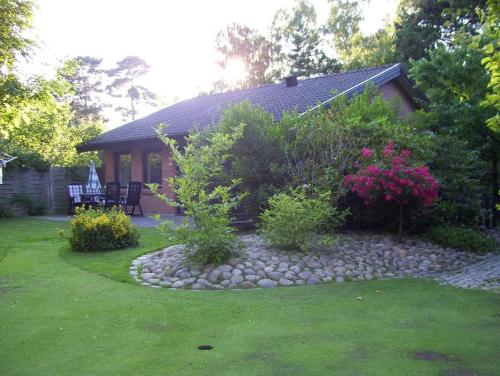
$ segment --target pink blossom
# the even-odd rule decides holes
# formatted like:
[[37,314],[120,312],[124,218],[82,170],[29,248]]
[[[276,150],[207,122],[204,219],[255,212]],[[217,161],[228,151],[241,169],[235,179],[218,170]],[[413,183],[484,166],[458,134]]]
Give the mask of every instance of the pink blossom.
[[370,158],[372,157],[374,152],[372,152],[374,151],[368,148],[363,148],[361,152],[362,157],[365,158]]

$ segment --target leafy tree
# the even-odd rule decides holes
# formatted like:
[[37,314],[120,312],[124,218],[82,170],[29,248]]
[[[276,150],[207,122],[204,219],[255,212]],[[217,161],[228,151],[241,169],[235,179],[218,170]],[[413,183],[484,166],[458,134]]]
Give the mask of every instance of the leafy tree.
[[102,62],[102,59],[86,56],[79,56],[65,62],[63,67],[59,71],[60,76],[71,84],[71,92],[68,99],[76,121],[91,118],[96,119],[102,116],[103,106],[102,99],[97,96],[103,92],[103,71],[100,66]]
[[424,0],[402,0],[399,5],[395,25],[395,38],[396,48],[402,61],[417,60],[428,56],[430,50],[434,49],[439,43],[451,45],[457,33],[472,35],[476,34],[481,26],[478,10],[484,9],[485,0],[450,0],[446,1]]
[[[256,31],[247,26],[233,23],[224,30],[219,31],[216,40],[216,49],[219,55],[218,65],[224,68],[231,59],[237,58],[242,60],[246,67],[247,76],[234,85],[238,88],[256,86],[271,82],[273,77],[273,61],[275,60],[273,47],[270,41]],[[227,83],[220,81],[215,84],[214,90],[219,91],[229,88]]]
[[486,92],[485,99],[481,104],[486,107],[495,107],[496,113],[487,120],[487,125],[495,132],[500,133],[500,43],[500,29],[498,24],[500,17],[500,4],[494,0],[487,0],[487,10],[482,14],[483,24],[483,30],[482,34],[475,37],[472,46],[480,49],[484,57],[481,62],[490,74],[490,80],[488,86],[489,90]]
[[[498,137],[487,125],[487,119],[491,118],[496,110],[492,107],[481,107],[480,105],[487,91],[487,87],[490,77],[481,64],[482,54],[470,46],[470,39],[463,39],[450,46],[441,45],[429,53],[429,57],[413,63],[411,74],[430,99],[429,109],[432,120],[432,129],[436,134],[452,135],[459,138],[467,143],[469,150],[476,152],[484,162],[489,164],[489,174],[483,173],[483,182],[490,185],[493,204],[498,201],[498,160],[500,141]],[[494,222],[497,215],[493,205],[491,204]]]
[[13,124],[8,133],[0,138],[0,147],[10,154],[36,154],[51,165],[66,166],[88,163],[89,158],[96,158],[95,153],[88,153],[78,154],[76,150],[77,145],[98,135],[102,130],[102,122],[96,122],[90,120],[75,122],[69,104],[57,100],[67,94],[70,87],[67,82],[58,78],[48,81],[40,77],[35,77],[25,87],[21,87],[24,93],[24,97],[4,111],[0,110],[0,122],[4,119]]
[[106,73],[112,81],[106,88],[107,92],[112,96],[116,98],[123,98],[129,101],[130,106],[119,106],[114,109],[120,113],[125,121],[130,118],[134,121],[138,112],[137,105],[142,103],[154,106],[156,103],[156,95],[145,87],[140,85],[136,84],[137,79],[148,73],[150,67],[144,60],[136,56],[129,56],[117,62],[116,68],[107,70]]
[[11,69],[18,55],[26,56],[32,43],[24,34],[25,29],[30,29],[33,10],[33,6],[31,0],[0,0],[0,75],[3,68]]
[[329,0],[330,4],[330,13],[326,27],[327,32],[333,36],[333,44],[338,52],[339,51],[343,50],[350,40],[352,36],[359,33],[360,29],[359,25],[362,19],[362,13],[360,7],[366,0]]
[[282,55],[283,60],[282,64],[285,71],[298,76],[308,77],[308,76],[335,72],[340,70],[340,66],[336,60],[328,57],[324,51],[321,30],[316,21],[317,16],[314,7],[306,0],[298,0],[290,12],[284,9],[278,11],[274,18],[271,33],[273,43]]
[[388,24],[383,28],[372,34],[366,36],[359,32],[355,33],[344,46],[337,49],[341,61],[345,68],[351,69],[355,69],[386,64],[398,61],[394,38],[394,31],[392,26]]
[[287,182],[286,172],[283,166],[283,151],[280,144],[276,142],[273,132],[277,127],[272,115],[266,112],[261,108],[252,106],[249,102],[244,101],[230,107],[223,113],[217,130],[225,134],[231,134],[235,126],[239,124],[245,124],[241,137],[229,150],[231,157],[230,161],[231,167],[229,172],[220,178],[223,182],[236,178],[242,179],[238,189],[249,194],[243,200],[240,205],[247,215],[256,216],[267,203],[268,199],[280,188],[284,187]]

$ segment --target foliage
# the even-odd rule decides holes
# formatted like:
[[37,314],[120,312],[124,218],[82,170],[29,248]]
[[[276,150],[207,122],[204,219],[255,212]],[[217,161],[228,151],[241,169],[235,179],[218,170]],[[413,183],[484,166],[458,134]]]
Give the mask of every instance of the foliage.
[[488,85],[488,90],[485,95],[485,99],[481,104],[486,107],[493,107],[497,111],[494,115],[486,120],[488,127],[495,132],[500,133],[500,42],[500,29],[498,23],[500,16],[500,5],[498,1],[494,0],[487,0],[487,5],[486,9],[482,14],[482,20],[483,28],[482,33],[474,38],[472,45],[473,48],[480,49],[484,57],[481,62],[489,73],[490,77]]
[[279,52],[282,69],[285,74],[292,74],[301,77],[308,77],[314,75],[331,73],[340,71],[340,66],[336,59],[329,58],[326,53],[321,29],[317,24],[317,16],[314,8],[308,0],[297,0],[290,12],[285,9],[281,9],[275,14],[271,28],[271,38],[273,45]]
[[71,92],[67,94],[71,109],[74,115],[74,122],[90,119],[97,119],[101,117],[104,105],[101,98],[97,97],[103,90],[103,71],[101,67],[102,59],[86,56],[78,56],[65,62],[63,67],[58,72],[63,79],[70,83],[71,87]]
[[13,76],[0,77],[0,102],[4,103],[0,108],[0,148],[11,155],[31,156],[27,159],[34,161],[39,155],[42,161],[52,165],[65,166],[80,164],[87,164],[90,159],[96,159],[96,153],[78,154],[76,150],[77,145],[98,135],[101,131],[103,126],[102,121],[85,120],[75,123],[73,114],[68,104],[61,100],[70,90],[69,84],[60,77],[50,80],[46,80],[41,77],[33,78],[24,84]]
[[360,8],[361,4],[365,3],[365,0],[329,0],[330,6],[330,13],[327,22],[326,29],[332,36],[334,48],[338,51],[342,51],[349,43],[352,36],[358,34],[360,30],[360,23],[362,19],[362,13]]
[[229,151],[231,168],[226,170],[222,181],[227,181],[236,178],[241,179],[238,189],[248,194],[242,201],[240,205],[247,215],[254,216],[266,205],[269,198],[280,188],[284,187],[288,181],[286,170],[283,166],[283,151],[280,143],[276,141],[274,133],[278,126],[271,115],[259,107],[255,107],[246,101],[234,105],[225,110],[221,117],[218,127],[219,131],[230,135],[237,124],[245,124],[242,135]]
[[[182,224],[174,229],[172,224],[167,222],[161,228],[167,235],[168,239],[175,239],[185,244],[187,254],[196,261],[202,263],[222,262],[231,252],[239,247],[239,243],[230,226],[230,213],[239,203],[244,195],[234,194],[236,186],[240,183],[240,179],[233,179],[225,185],[219,184],[215,179],[223,174],[225,165],[230,157],[228,153],[243,133],[244,125],[237,125],[228,133],[223,133],[213,129],[207,130],[208,134],[199,132],[195,132],[187,137],[187,144],[182,151],[177,145],[175,140],[169,138],[163,134],[162,127],[157,130],[158,137],[171,149],[172,157],[181,172],[177,179],[171,178],[169,182],[179,204],[185,209],[186,215],[194,220],[192,224],[187,220]],[[168,198],[165,194],[159,193],[157,184],[148,185],[156,196],[171,206],[177,206],[177,203]]]
[[305,250],[309,247],[315,233],[328,222],[331,230],[342,225],[347,212],[340,212],[331,206],[330,192],[319,193],[311,196],[307,195],[304,189],[294,189],[288,194],[282,193],[278,193],[269,199],[269,208],[264,211],[260,216],[261,222],[259,232],[267,241],[276,246],[282,247],[286,249],[294,249]]
[[470,36],[476,34],[480,28],[480,18],[477,11],[484,8],[486,0],[464,0],[446,1],[424,0],[404,0],[399,3],[395,25],[395,39],[396,49],[402,61],[407,62],[411,59],[416,60],[427,58],[429,53],[439,44],[450,45],[454,43],[455,37],[459,34]]
[[152,106],[156,106],[156,95],[145,87],[136,83],[137,79],[148,73],[150,66],[144,60],[137,56],[128,56],[117,62],[117,67],[105,71],[108,76],[113,81],[106,87],[106,91],[112,96],[116,98],[123,98],[129,100],[130,106],[118,106],[115,110],[120,112],[124,120],[134,119],[138,112],[137,105],[143,103]]
[[431,206],[438,196],[439,185],[426,166],[417,165],[411,158],[411,150],[403,149],[398,153],[395,149],[395,144],[392,140],[386,146],[381,154],[376,156],[374,151],[368,148],[363,148],[361,152],[362,159],[358,163],[356,173],[344,177],[344,184],[350,188],[352,192],[358,195],[364,202],[368,206],[375,201],[384,200],[388,202],[395,202],[400,206],[399,227],[399,235],[401,239],[403,226],[403,209],[412,202],[426,206]]
[[27,55],[29,47],[32,45],[32,41],[25,36],[25,31],[31,27],[33,8],[33,3],[29,0],[0,0],[0,70],[4,67],[11,69],[18,55]]
[[[76,214],[70,222],[70,233],[68,238],[71,248],[75,251],[90,252],[102,250],[120,249],[138,245],[139,234],[137,230],[133,225],[130,218],[121,211],[113,209],[107,211],[90,209],[76,208]],[[63,232],[60,233],[65,236]]]
[[[273,71],[273,61],[277,59],[274,55],[275,52],[271,42],[257,31],[245,25],[241,25],[234,23],[227,26],[225,30],[219,31],[216,38],[216,49],[219,56],[217,63],[221,68],[225,68],[227,63],[233,59],[241,59],[245,64],[247,75],[239,82],[234,85],[238,88],[256,86],[271,82],[275,74]],[[226,82],[218,81],[215,86],[215,90],[219,91],[230,88]]]
[[[482,54],[470,46],[470,39],[457,39],[456,43],[449,47],[439,46],[429,53],[429,57],[414,63],[410,73],[430,99],[429,112],[430,121],[432,125],[431,129],[440,137],[451,135],[461,141],[468,151],[480,159],[486,167],[480,168],[483,187],[482,191],[484,196],[491,195],[493,204],[498,201],[498,157],[500,150],[500,139],[487,125],[487,120],[495,114],[495,108],[480,106],[486,94],[489,77],[481,64]],[[446,144],[447,148],[454,147],[452,143]],[[492,206],[493,218],[497,213]],[[485,173],[487,167],[489,174]]]
[[16,154],[16,159],[15,159],[7,164],[6,169],[7,171],[12,170],[16,168],[23,171],[32,168],[36,171],[40,172],[44,172],[50,170],[50,163],[45,160],[39,153],[35,152],[21,152],[17,151]]
[[42,203],[34,200],[30,197],[26,195],[22,194],[15,194],[12,198],[10,202],[21,205],[27,212],[31,216],[40,216],[45,214],[47,207]]
[[342,180],[344,175],[352,165],[357,156],[357,151],[364,147],[381,148],[392,138],[402,146],[416,151],[419,157],[427,157],[431,137],[423,130],[418,128],[419,124],[401,118],[397,101],[387,102],[374,87],[368,87],[365,92],[348,100],[344,97],[338,97],[330,103],[330,108],[320,107],[299,116],[295,113],[284,115],[280,124],[277,128],[277,140],[282,146],[290,176],[296,186],[307,184],[322,190],[332,190],[334,197],[341,197],[344,190]]
[[370,35],[363,35],[360,31],[353,35],[346,44],[338,48],[339,57],[343,65],[344,69],[356,69],[387,64],[397,62],[398,60],[394,39],[394,27],[389,24]]
[[482,232],[470,228],[451,225],[442,225],[440,226],[432,227],[428,233],[429,238],[435,242],[443,246],[465,251],[480,253],[480,254],[497,251],[498,245],[493,238]]

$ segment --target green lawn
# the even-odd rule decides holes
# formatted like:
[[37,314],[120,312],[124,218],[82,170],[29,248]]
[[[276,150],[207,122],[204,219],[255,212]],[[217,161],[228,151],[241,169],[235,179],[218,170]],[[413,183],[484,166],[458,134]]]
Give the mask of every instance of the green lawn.
[[[248,291],[176,291],[148,288],[131,283],[126,274],[127,264],[134,256],[162,246],[163,240],[150,229],[141,229],[143,245],[134,249],[93,254],[69,254],[56,230],[63,223],[40,220],[0,219],[0,255],[6,255],[0,265],[0,375],[315,375],[496,375],[500,366],[500,294],[443,287],[428,281],[404,280],[360,282]],[[416,352],[436,352],[438,360],[432,361],[415,359]],[[212,351],[200,351],[196,348],[204,343],[215,346]]]

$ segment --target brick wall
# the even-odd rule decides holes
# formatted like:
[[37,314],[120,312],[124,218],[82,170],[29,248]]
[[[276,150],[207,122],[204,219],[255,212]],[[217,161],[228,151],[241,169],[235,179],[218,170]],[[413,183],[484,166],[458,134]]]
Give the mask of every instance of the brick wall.
[[406,94],[397,82],[394,80],[383,85],[380,89],[385,99],[391,99],[396,97],[400,98],[401,108],[401,115],[406,116],[414,112],[417,108],[415,104],[411,98]]
[[[126,143],[103,150],[104,183],[115,181],[115,153],[122,152],[130,153],[131,157],[131,181],[144,181],[144,170],[143,156],[145,150],[161,150],[162,158],[162,177],[164,181],[160,190],[170,198],[174,200],[174,195],[165,179],[175,175],[176,171],[175,164],[171,158],[169,149],[164,144],[157,140],[150,140],[146,141]],[[143,188],[141,194],[141,205],[145,213],[175,214],[176,210],[175,208],[154,197],[148,188]],[[126,189],[123,189],[122,194],[126,196]]]

